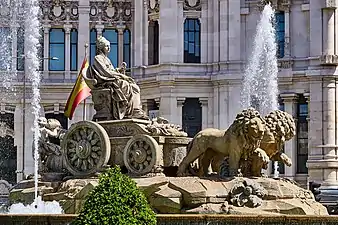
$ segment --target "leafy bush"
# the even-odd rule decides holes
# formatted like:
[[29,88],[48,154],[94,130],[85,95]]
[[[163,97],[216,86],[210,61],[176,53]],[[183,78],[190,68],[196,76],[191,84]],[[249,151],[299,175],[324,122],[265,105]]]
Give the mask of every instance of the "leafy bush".
[[119,167],[115,166],[114,168],[108,170],[99,176],[99,183],[87,197],[84,206],[79,215],[72,223],[72,225],[87,225],[91,224],[108,225],[156,225],[156,218],[155,214],[150,207],[145,196],[137,187],[135,182],[126,175],[122,174]]

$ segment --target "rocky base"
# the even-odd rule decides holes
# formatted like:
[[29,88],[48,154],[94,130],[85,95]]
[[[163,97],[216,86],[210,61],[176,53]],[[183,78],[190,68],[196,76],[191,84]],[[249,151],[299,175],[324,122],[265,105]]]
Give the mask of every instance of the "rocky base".
[[[172,213],[234,214],[242,214],[279,215],[283,214],[296,215],[328,215],[326,208],[321,204],[315,201],[312,193],[300,187],[292,181],[281,179],[278,180],[269,178],[237,178],[226,180],[212,179],[192,177],[152,177],[148,178],[133,178],[140,189],[144,192],[153,208],[158,213]],[[78,213],[83,205],[86,196],[98,183],[98,179],[74,179],[61,183],[41,183],[40,191],[44,201],[59,201],[66,213]],[[31,202],[33,196],[31,192],[33,188],[28,186],[29,182],[25,181],[27,185],[22,185],[12,191],[10,195],[11,202],[23,201],[27,203]]]

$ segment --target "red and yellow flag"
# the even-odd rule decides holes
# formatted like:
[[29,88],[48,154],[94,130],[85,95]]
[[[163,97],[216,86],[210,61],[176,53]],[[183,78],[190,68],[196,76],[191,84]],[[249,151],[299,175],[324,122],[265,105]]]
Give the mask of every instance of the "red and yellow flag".
[[89,64],[86,56],[82,64],[81,69],[78,76],[75,84],[69,97],[65,108],[64,115],[71,120],[75,111],[76,108],[79,104],[81,102],[85,99],[91,95],[90,90],[91,90],[87,85],[84,79],[82,74],[86,72],[89,66]]

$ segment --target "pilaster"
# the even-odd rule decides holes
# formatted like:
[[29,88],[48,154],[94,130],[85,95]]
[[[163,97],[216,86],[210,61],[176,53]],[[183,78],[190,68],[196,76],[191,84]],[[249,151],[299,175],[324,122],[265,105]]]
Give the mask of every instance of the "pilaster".
[[143,15],[142,20],[143,40],[143,60],[142,65],[148,65],[148,29],[149,25],[148,18],[148,1],[143,1]]
[[22,106],[23,105],[19,104],[15,106],[14,117],[14,144],[17,148],[17,167],[16,171],[17,175],[17,182],[19,182],[24,179],[24,164],[23,145],[23,123],[22,116],[23,118],[22,111]]
[[133,61],[132,59],[133,65],[131,66],[135,66],[135,67],[143,65],[143,60],[142,62],[143,56],[143,26],[140,26],[140,21],[143,21],[143,12],[144,14],[143,6],[144,2],[140,0],[138,1],[134,1],[134,6],[133,27],[132,38],[133,44],[132,42]]
[[236,60],[236,61],[241,59],[241,41],[240,43],[241,37],[241,28],[240,7],[241,1],[235,0],[229,0],[229,26],[228,24],[229,30],[229,60]]
[[[123,37],[125,26],[123,25],[119,25],[117,26],[118,36],[118,63],[117,67],[120,67],[121,63],[122,65],[124,55],[123,53],[124,37]],[[131,65],[127,65],[128,68]]]
[[184,41],[183,43],[184,37],[184,15],[183,7],[184,1],[182,0],[177,0],[177,11],[178,15],[177,20],[177,40],[183,40],[177,42],[177,62],[179,63],[183,63],[184,59]]
[[199,98],[199,101],[201,105],[202,109],[202,130],[208,128],[208,98]]
[[177,113],[178,125],[183,126],[182,116],[183,112],[183,106],[186,99],[185,97],[177,97]]
[[159,25],[160,37],[159,35],[160,43],[160,55],[159,60],[160,64],[167,63],[175,63],[178,61],[177,58],[178,47],[177,42],[182,40],[177,40],[177,35],[178,13],[178,2],[171,0],[161,0],[160,5],[160,12]]
[[[82,62],[85,56],[85,50],[84,46],[90,43],[90,32],[89,19],[90,9],[89,0],[83,0],[79,1],[78,11],[79,17],[78,22],[79,20],[78,29],[78,47],[79,45],[78,52],[78,62]],[[79,71],[81,67],[81,63],[78,64]]]
[[[284,176],[292,179],[294,178],[296,174],[297,162],[297,139],[295,136],[294,138],[286,142],[285,141],[284,150],[285,154],[289,156],[290,157],[292,161],[292,165],[291,167],[285,166],[285,171]],[[293,93],[288,93],[286,94],[281,94],[280,97],[282,98],[284,105],[285,112],[290,113],[288,114],[292,115],[296,123],[297,111],[297,101],[298,97],[297,94]]]
[[201,63],[207,63],[208,61],[208,28],[207,24],[208,18],[208,1],[202,1],[201,4],[201,44]]
[[229,24],[228,15],[228,0],[220,0],[220,10],[220,16],[219,21],[220,29],[219,34],[220,41],[219,39],[220,47],[220,59],[218,59],[222,62],[224,62],[228,61],[229,41],[228,36],[229,38],[228,22]]

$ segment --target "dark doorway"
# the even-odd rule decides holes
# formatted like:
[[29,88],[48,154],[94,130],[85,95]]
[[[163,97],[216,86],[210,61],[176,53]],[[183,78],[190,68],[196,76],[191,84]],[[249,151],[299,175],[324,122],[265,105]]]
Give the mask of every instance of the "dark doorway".
[[187,132],[189,137],[194,137],[202,128],[202,110],[201,105],[198,98],[187,98],[184,103],[182,111],[182,125],[185,132]]
[[9,113],[5,113],[0,115],[0,171],[0,179],[5,180],[11,184],[16,184],[16,180],[17,160],[17,148],[14,144],[14,115]]

